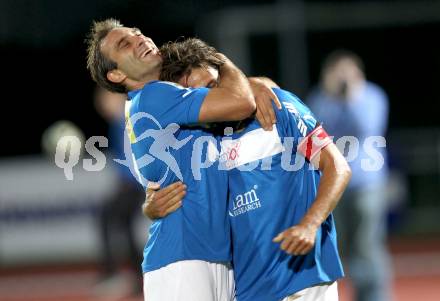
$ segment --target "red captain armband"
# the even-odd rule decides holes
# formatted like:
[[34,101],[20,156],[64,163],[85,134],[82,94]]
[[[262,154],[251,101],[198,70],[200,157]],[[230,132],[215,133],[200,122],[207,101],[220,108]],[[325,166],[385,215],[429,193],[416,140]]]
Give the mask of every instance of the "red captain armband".
[[332,142],[332,138],[328,134],[323,128],[322,125],[319,125],[310,133],[305,137],[301,141],[298,146],[298,150],[309,162],[312,161],[315,156],[325,147]]

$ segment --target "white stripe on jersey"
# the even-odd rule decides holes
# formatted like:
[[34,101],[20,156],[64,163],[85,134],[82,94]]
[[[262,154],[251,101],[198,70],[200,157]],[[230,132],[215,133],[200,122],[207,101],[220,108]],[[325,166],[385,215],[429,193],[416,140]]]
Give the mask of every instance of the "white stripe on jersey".
[[266,131],[261,128],[251,131],[236,139],[232,139],[224,138],[221,143],[220,163],[223,164],[225,169],[229,170],[242,165],[262,159],[278,154],[284,151],[284,148],[281,142],[276,125],[273,125],[273,129],[270,131]]

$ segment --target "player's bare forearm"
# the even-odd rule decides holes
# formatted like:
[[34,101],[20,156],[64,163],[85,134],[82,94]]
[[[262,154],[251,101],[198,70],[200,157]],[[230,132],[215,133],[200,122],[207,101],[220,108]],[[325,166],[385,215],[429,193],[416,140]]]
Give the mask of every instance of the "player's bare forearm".
[[302,220],[301,224],[317,228],[322,224],[337,205],[351,177],[351,171],[345,159],[333,143],[323,149],[314,161],[313,163],[321,170],[322,174],[318,188],[316,199]]
[[318,189],[316,199],[299,224],[293,226],[278,234],[273,240],[275,243],[281,243],[280,248],[291,255],[305,255],[313,248],[316,238],[316,233],[321,225],[336,206],[351,177],[351,171],[345,159],[333,143],[329,144],[331,145],[326,146],[312,162],[316,166],[322,171],[322,175]]
[[271,79],[267,77],[264,77],[260,76],[258,77],[250,77],[248,78],[250,82],[255,81],[260,81],[267,85],[268,87],[273,88],[280,88],[278,84],[277,84]]
[[231,61],[221,54],[217,54],[224,60],[224,64],[219,69],[220,79],[217,87],[211,89],[207,95],[201,107],[199,115],[199,122],[236,121],[246,119],[252,115],[256,110],[256,106],[254,96],[248,80],[244,75]]
[[238,95],[238,97],[244,98],[247,96],[252,95],[252,91],[249,82],[245,76],[230,60],[226,58],[225,63],[221,66],[219,71],[220,75],[220,78],[218,86],[220,88],[225,88]]

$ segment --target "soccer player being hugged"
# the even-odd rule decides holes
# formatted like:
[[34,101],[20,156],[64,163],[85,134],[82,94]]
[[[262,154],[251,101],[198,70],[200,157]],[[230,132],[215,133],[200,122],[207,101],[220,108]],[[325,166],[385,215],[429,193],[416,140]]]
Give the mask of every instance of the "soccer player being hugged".
[[[343,277],[343,271],[337,247],[336,231],[332,213],[351,177],[351,171],[346,161],[322,126],[318,123],[313,114],[294,94],[281,89],[268,78],[259,78],[263,82],[270,85],[282,104],[282,110],[274,110],[276,122],[271,131],[264,131],[254,118],[233,124],[233,131],[225,131],[227,137],[221,141],[220,168],[228,171],[228,215],[232,230],[233,266],[236,285],[236,300],[241,301],[338,300],[337,279]],[[163,60],[162,79],[176,82],[189,87],[215,86],[220,82],[217,67],[199,60],[197,50],[204,42],[196,43],[191,39],[178,43],[167,45],[161,49]],[[153,220],[176,214],[182,209],[176,205],[182,198],[176,198],[173,187],[165,187],[161,190],[149,189],[143,212]]]

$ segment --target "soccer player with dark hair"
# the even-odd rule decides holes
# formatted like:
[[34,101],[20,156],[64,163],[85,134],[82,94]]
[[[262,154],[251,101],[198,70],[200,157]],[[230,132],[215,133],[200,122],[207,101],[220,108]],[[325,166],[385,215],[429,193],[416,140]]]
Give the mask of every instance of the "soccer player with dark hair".
[[[233,264],[236,283],[236,297],[238,301],[269,301],[290,300],[313,301],[338,300],[336,280],[344,276],[337,248],[336,231],[332,214],[351,176],[351,169],[328,135],[309,109],[293,94],[281,89],[272,82],[273,90],[283,104],[281,110],[275,110],[277,122],[271,131],[263,131],[258,123],[252,119],[236,124],[234,134],[222,142],[223,167],[228,170],[229,196],[228,213],[232,228]],[[162,73],[164,80],[172,80],[195,87],[216,85],[218,78],[217,65],[202,59],[205,46],[201,41],[188,40],[162,50],[164,61]],[[172,203],[172,190],[149,192],[144,212],[153,219],[164,216],[156,209]],[[292,158],[296,164],[291,164]]]

